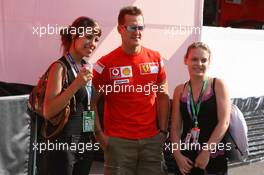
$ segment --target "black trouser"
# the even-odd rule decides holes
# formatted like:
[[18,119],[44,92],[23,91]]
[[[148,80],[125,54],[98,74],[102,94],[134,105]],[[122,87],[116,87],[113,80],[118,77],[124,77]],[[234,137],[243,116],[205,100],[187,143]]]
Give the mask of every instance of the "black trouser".
[[[214,158],[210,157],[209,163],[208,164],[206,168],[206,170],[204,170],[197,168],[193,168],[189,174],[187,175],[223,175],[227,175],[227,162],[226,155],[220,155]],[[198,153],[194,151],[187,151],[183,153],[186,156],[194,162],[195,162],[196,156],[197,158]],[[181,173],[176,165],[175,170],[175,175],[181,175]]]
[[[38,169],[38,175],[60,175],[58,174],[65,175],[88,175],[92,164],[93,158],[93,150],[89,151],[84,149],[79,150],[75,150],[74,151],[75,147],[70,148],[72,149],[58,150],[47,150],[43,153],[40,156],[42,160],[42,164]],[[65,144],[72,145],[72,143],[81,143],[85,144],[89,143],[90,138],[86,135],[74,135],[72,136],[60,138],[57,140],[53,140],[52,142],[57,144],[61,143]]]
[[[187,174],[190,175],[205,175],[205,171],[201,169],[197,168],[192,168],[191,172]],[[178,168],[176,168],[174,174],[177,175],[182,175],[182,174]]]

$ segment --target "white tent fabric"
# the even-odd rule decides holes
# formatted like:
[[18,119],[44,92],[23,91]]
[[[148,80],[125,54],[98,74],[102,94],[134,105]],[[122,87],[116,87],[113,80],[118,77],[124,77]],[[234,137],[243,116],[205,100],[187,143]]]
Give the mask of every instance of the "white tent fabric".
[[1,135],[0,140],[0,175],[28,175],[31,170],[32,157],[29,157],[33,154],[30,154],[31,150],[30,148],[31,146],[30,141],[31,129],[30,124],[31,120],[29,116],[26,111],[26,106],[28,95],[24,96],[0,97],[0,121],[1,125],[0,130]]

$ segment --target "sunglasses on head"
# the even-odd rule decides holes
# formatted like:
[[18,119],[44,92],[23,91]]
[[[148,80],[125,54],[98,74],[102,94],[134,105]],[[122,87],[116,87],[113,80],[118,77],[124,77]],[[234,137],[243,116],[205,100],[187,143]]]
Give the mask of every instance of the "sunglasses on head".
[[145,27],[142,25],[143,26],[131,25],[126,25],[128,26],[125,25],[126,30],[130,32],[135,32],[136,30],[143,31]]

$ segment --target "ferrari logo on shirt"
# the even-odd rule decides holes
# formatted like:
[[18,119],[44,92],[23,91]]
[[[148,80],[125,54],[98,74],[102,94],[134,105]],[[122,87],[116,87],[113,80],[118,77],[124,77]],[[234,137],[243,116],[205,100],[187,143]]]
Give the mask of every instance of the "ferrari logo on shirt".
[[125,78],[132,77],[132,66],[122,66],[120,67],[113,67],[109,69],[110,71],[110,78],[112,79]]
[[149,64],[143,64],[142,67],[142,72],[145,73],[150,73],[150,69]]
[[157,74],[159,71],[159,64],[156,62],[151,62],[149,63],[143,63],[139,65],[140,67],[140,73],[141,75],[148,74]]

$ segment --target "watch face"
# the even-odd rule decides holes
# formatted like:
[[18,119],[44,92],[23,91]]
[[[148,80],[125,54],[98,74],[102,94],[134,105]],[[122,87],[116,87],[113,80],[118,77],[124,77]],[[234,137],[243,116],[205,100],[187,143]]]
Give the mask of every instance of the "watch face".
[[160,130],[160,132],[166,135],[168,134],[168,131],[162,130]]

